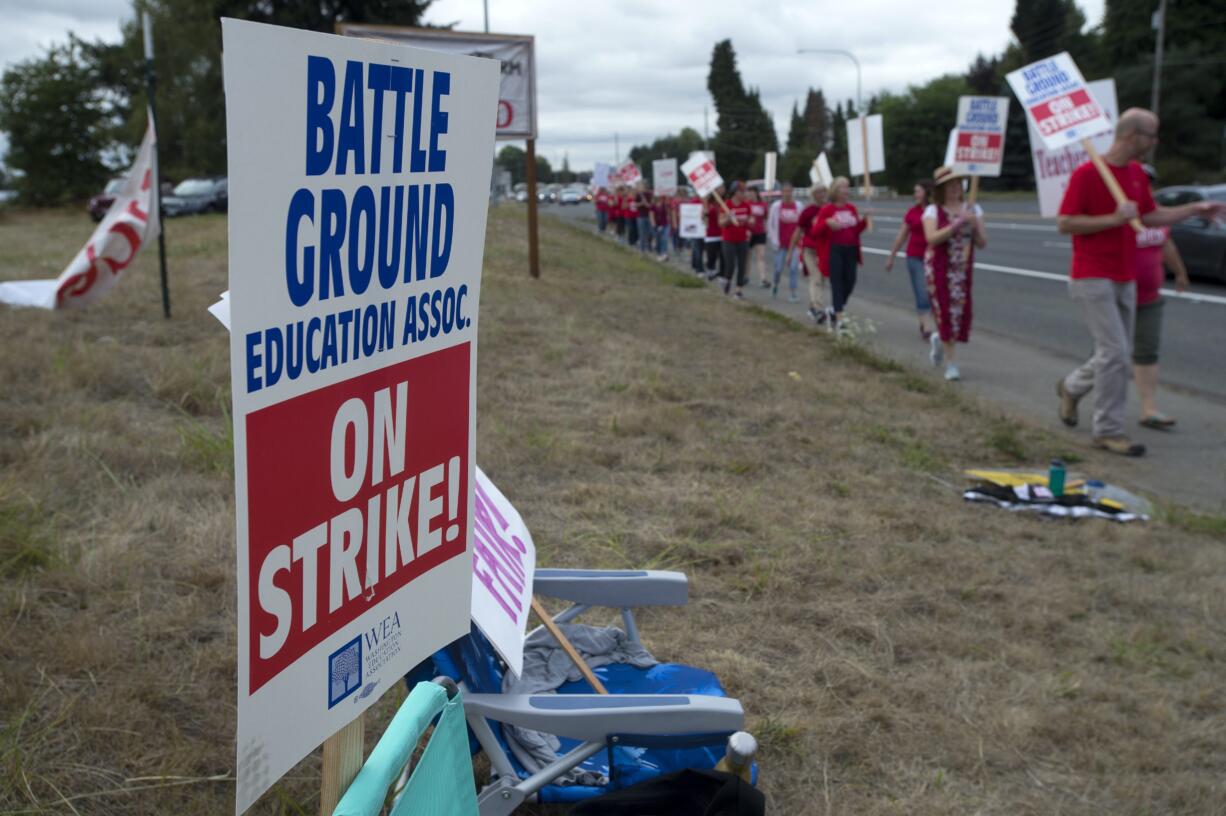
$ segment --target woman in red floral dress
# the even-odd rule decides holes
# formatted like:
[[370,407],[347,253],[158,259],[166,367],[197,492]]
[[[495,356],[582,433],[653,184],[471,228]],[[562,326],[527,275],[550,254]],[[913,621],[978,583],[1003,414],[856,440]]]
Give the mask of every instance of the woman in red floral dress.
[[943,166],[934,171],[932,202],[923,213],[922,222],[928,246],[924,259],[925,275],[931,308],[938,329],[931,337],[930,359],[935,367],[946,363],[945,380],[953,381],[960,380],[960,372],[955,361],[956,343],[968,343],[972,319],[972,292],[974,249],[986,247],[987,239],[982,210],[978,206],[968,207],[963,198],[962,176],[955,174],[951,168]]

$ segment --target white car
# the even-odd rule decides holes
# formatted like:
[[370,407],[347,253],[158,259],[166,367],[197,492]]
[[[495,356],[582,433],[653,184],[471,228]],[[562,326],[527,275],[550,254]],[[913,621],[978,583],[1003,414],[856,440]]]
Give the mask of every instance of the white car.
[[580,204],[584,199],[583,191],[572,188],[566,188],[559,193],[559,203],[563,205],[572,204]]

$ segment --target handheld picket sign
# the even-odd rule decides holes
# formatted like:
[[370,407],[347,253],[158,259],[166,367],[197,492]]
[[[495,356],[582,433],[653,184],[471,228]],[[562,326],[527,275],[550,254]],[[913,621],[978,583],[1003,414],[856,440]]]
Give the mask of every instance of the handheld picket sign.
[[825,150],[818,155],[810,169],[809,176],[812,184],[815,186],[819,183],[827,187],[831,185],[834,177]]
[[618,168],[617,173],[621,183],[632,186],[642,181],[642,176],[637,164],[632,161],[627,161]]
[[765,154],[764,165],[764,193],[770,193],[774,188],[776,182],[777,164],[778,155],[777,152],[771,151]]
[[682,203],[679,207],[679,234],[681,238],[694,239],[703,237],[702,210],[702,205],[697,203]]
[[1009,105],[1009,97],[960,96],[955,133],[954,157],[951,166],[955,172],[975,177],[984,176],[997,177],[1001,174]]
[[675,195],[677,191],[677,162],[675,158],[653,160],[652,167],[652,185],[655,193],[661,195]]
[[[1008,74],[1006,78],[1026,113],[1028,118],[1048,149],[1055,150],[1078,142],[1089,157],[1117,204],[1125,203],[1126,198],[1116,179],[1099,154],[1092,139],[1115,128],[1113,123],[1100,103],[1096,100],[1081,73],[1068,53],[1063,52],[1052,57],[1037,61]],[[1144,228],[1139,219],[1134,218],[1129,222],[1138,233]]]
[[475,391],[478,303],[500,71],[498,61],[226,19],[222,21],[229,175],[229,303],[236,511],[238,670],[236,813],[246,809],[294,764],[326,739],[323,792],[330,798],[343,789],[360,745],[360,715],[416,663],[469,630],[474,516]]
[[[1040,212],[1043,217],[1052,218],[1057,216],[1060,204],[1072,173],[1079,166],[1091,160],[1079,141],[1053,150],[1047,148],[1032,122],[1028,119],[1029,139]],[[1118,108],[1114,79],[1109,78],[1100,80],[1092,80],[1087,83],[1095,99],[1104,107],[1106,116],[1113,122],[1118,121]],[[1090,138],[1100,153],[1109,149],[1114,133],[1108,131]]]
[[598,188],[602,187],[607,188],[610,186],[610,181],[612,168],[607,163],[601,162],[595,163],[592,179],[592,186]]
[[885,163],[883,132],[883,117],[879,114],[861,116],[847,122],[847,138],[850,176],[863,176],[866,195],[871,193],[870,173],[885,171]]
[[726,214],[731,212],[717,190],[725,183],[717,171],[713,160],[702,152],[694,152],[681,167],[683,172],[699,196],[703,198],[712,194]]

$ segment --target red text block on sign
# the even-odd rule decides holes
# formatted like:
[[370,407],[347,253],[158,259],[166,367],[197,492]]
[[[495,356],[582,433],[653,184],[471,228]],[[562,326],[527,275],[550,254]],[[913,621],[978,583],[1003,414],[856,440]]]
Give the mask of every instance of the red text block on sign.
[[247,418],[247,459],[249,548],[250,694],[307,652],[383,599],[445,561],[466,553],[470,345],[465,343],[305,394],[250,414]]
[[1046,137],[1101,116],[1101,111],[1085,89],[1078,89],[1066,95],[1056,97],[1031,108],[1031,114],[1037,129]]

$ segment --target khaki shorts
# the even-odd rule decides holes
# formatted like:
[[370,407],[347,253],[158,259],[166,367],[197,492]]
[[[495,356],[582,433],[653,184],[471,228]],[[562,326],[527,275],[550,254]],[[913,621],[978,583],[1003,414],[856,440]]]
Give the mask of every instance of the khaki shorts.
[[1164,301],[1160,299],[1151,303],[1137,306],[1135,322],[1132,359],[1135,365],[1152,365],[1158,363]]

